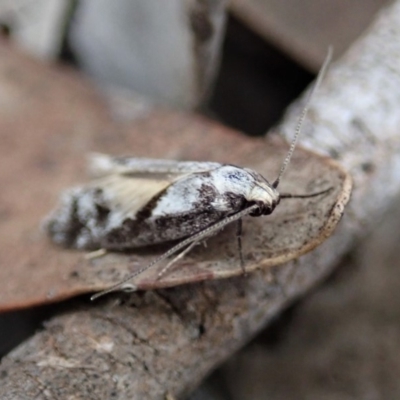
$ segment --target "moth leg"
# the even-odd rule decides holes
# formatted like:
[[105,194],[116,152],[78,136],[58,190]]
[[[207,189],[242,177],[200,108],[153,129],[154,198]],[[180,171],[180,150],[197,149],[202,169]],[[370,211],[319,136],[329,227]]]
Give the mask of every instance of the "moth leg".
[[164,260],[168,257],[176,253],[190,244],[194,242],[198,243],[210,236],[214,234],[225,226],[241,218],[246,215],[250,214],[260,207],[256,204],[253,205],[225,218],[195,234],[185,239],[151,262],[145,266],[129,275],[121,281],[102,291],[91,296],[92,301],[104,295],[115,291],[121,288],[129,281],[148,270],[156,264]]
[[101,248],[100,249],[93,251],[90,252],[85,254],[84,258],[87,260],[91,260],[93,259],[102,257],[107,254],[107,249]]
[[157,280],[159,280],[167,271],[171,266],[181,259],[196,245],[201,241],[194,241],[185,249],[176,256],[158,273],[156,281]]
[[247,273],[245,269],[245,264],[242,251],[242,239],[241,241],[242,233],[242,220],[241,218],[237,220],[237,230],[236,234],[237,238],[238,248],[240,260],[240,265],[244,275],[247,275]]

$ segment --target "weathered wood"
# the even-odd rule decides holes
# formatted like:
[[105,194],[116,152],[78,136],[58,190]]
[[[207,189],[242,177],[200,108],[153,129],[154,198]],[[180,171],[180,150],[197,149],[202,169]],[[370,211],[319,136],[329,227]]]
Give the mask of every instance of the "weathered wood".
[[335,58],[344,53],[351,44],[371,22],[376,14],[384,5],[389,5],[389,1],[376,0],[356,1],[337,0],[333,2],[322,2],[318,0],[303,0],[295,4],[290,0],[232,0],[230,6],[235,16],[268,41],[289,54],[293,58],[310,70],[318,71],[326,55],[327,46],[333,46],[335,50]]
[[79,5],[71,25],[70,40],[75,55],[83,69],[103,85],[115,85],[132,89],[154,102],[165,104],[183,109],[191,109],[201,106],[208,94],[219,66],[220,52],[224,32],[227,0],[204,1],[200,0],[170,0],[162,5],[156,0],[115,0],[111,2],[107,0],[82,0]]
[[43,60],[54,60],[60,55],[66,28],[70,14],[70,10],[73,5],[73,1],[69,0],[2,0],[0,3],[0,23],[9,29],[10,38],[18,45],[35,56]]

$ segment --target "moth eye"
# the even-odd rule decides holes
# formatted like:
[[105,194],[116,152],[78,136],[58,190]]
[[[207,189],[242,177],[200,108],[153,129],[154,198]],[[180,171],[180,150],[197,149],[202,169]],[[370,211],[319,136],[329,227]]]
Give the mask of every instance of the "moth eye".
[[276,206],[276,201],[271,204],[267,204],[261,201],[253,201],[247,203],[247,206],[256,205],[259,207],[249,214],[252,216],[254,216],[268,215],[273,212]]

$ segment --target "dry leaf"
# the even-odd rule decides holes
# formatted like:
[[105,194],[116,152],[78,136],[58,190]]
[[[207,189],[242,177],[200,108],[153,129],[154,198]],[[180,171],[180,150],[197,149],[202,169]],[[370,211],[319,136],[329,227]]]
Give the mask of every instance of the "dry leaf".
[[[7,48],[0,48],[1,56],[9,62],[1,64],[0,85],[6,88],[0,100],[4,103],[0,117],[0,184],[2,189],[0,237],[2,250],[0,254],[0,279],[3,283],[0,299],[0,310],[7,310],[60,300],[82,293],[104,289],[150,261],[165,248],[148,249],[127,254],[110,254],[94,260],[86,260],[84,252],[62,248],[52,243],[40,230],[41,221],[55,205],[61,191],[67,187],[85,181],[84,171],[85,156],[91,151],[146,157],[225,162],[253,168],[272,181],[276,176],[288,147],[277,138],[265,140],[250,138],[196,116],[160,111],[146,111],[146,115],[130,121],[113,119],[107,108],[84,83],[71,74],[40,66],[27,59],[7,58]],[[311,250],[328,237],[339,220],[349,196],[351,184],[349,176],[333,161],[298,148],[280,187],[281,192],[307,193],[333,187],[329,194],[316,198],[283,200],[271,217],[245,218],[243,234],[243,250],[247,270],[281,264]],[[135,282],[139,288],[156,288],[209,279],[234,276],[242,273],[239,261],[234,228],[230,227],[207,241],[207,248],[199,246],[177,264],[160,280],[154,279],[163,263],[136,278]],[[12,69],[17,77],[19,70],[23,79],[16,79],[6,73]]]

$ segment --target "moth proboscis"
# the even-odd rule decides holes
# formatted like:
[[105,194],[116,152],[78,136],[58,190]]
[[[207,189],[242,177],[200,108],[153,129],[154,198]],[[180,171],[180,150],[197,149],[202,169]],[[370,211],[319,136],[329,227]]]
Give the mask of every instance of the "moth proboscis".
[[122,251],[177,240],[181,241],[147,265],[131,274],[118,283],[92,296],[92,300],[116,290],[136,290],[135,285],[126,283],[166,258],[178,253],[159,273],[159,278],[178,259],[182,257],[196,245],[214,234],[230,223],[237,221],[237,238],[242,269],[245,273],[241,244],[242,217],[247,216],[270,215],[282,199],[293,198],[307,198],[322,195],[333,188],[309,194],[280,194],[277,189],[291,159],[314,92],[318,88],[333,54],[330,49],[299,118],[291,144],[275,181],[271,184],[260,174],[250,169],[213,162],[184,162],[126,157],[114,157],[96,153],[91,157],[90,170],[94,178],[89,183],[68,190],[61,196],[61,206],[51,214],[46,223],[47,231],[53,241],[61,245],[83,249],[99,249]]

